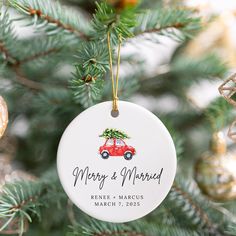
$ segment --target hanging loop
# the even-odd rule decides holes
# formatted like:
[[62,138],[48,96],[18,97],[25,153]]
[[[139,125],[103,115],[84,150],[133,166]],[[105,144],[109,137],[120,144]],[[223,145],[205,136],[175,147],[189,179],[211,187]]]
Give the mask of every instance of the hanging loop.
[[112,85],[112,96],[113,98],[112,111],[118,112],[118,93],[119,79],[120,63],[120,59],[121,41],[121,35],[119,35],[118,53],[117,64],[116,76],[114,79],[113,69],[112,54],[111,41],[110,37],[110,33],[108,30],[107,35],[107,41],[109,54],[109,58],[110,74]]
[[113,111],[118,111],[118,97],[113,97],[113,101],[112,108]]

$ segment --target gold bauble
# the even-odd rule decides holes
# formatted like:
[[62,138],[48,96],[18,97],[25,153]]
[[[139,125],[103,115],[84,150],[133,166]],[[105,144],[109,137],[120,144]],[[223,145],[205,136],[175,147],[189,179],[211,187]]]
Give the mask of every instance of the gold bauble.
[[227,150],[226,142],[222,132],[218,132],[213,134],[209,151],[202,155],[195,165],[195,179],[198,185],[202,192],[213,200],[218,201],[224,201],[236,199],[236,154],[233,153]]
[[2,137],[6,129],[8,122],[8,110],[7,105],[5,101],[1,95],[0,98],[0,138]]

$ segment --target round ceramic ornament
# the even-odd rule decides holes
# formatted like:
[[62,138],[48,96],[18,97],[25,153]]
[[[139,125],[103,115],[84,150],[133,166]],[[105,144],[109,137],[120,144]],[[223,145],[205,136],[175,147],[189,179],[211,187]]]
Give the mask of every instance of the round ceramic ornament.
[[119,113],[118,117],[111,116],[112,102],[105,102],[91,107],[80,114],[72,121],[65,131],[61,139],[58,150],[57,163],[59,177],[65,191],[74,204],[78,206],[82,211],[95,218],[105,221],[117,223],[127,222],[138,219],[146,215],[152,211],[164,200],[170,189],[174,180],[176,169],[176,154],[174,145],[171,137],[168,131],[161,121],[153,114],[144,108],[140,106],[127,102],[119,101]]

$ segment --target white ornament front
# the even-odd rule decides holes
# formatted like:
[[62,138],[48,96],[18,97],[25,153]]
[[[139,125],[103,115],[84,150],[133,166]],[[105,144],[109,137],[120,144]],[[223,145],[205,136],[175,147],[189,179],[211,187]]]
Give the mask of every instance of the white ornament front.
[[65,191],[74,204],[78,206],[82,211],[95,218],[105,221],[117,223],[126,222],[138,219],[146,215],[155,209],[164,199],[168,193],[173,183],[176,171],[176,156],[174,144],[168,131],[161,121],[153,114],[144,108],[128,102],[119,101],[119,116],[115,118],[111,116],[112,102],[104,102],[89,108],[77,116],[70,124],[65,131],[61,139],[58,150],[57,163],[59,177]]

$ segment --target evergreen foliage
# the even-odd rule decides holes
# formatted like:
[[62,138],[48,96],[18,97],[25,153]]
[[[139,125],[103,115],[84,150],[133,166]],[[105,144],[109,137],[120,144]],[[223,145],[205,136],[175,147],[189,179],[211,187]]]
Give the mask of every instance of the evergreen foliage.
[[[199,132],[200,136],[209,139],[212,131],[216,131],[228,126],[235,116],[233,109],[223,98],[217,98],[206,108],[196,108],[189,99],[187,92],[190,87],[204,80],[214,81],[223,78],[228,69],[226,64],[217,57],[210,53],[194,59],[186,55],[185,47],[201,28],[201,19],[191,10],[173,3],[169,6],[160,0],[144,0],[136,7],[117,10],[104,1],[82,0],[55,1],[51,0],[8,0],[0,12],[0,93],[7,101],[10,117],[8,136],[17,141],[17,150],[13,157],[28,171],[39,177],[33,181],[21,181],[6,184],[0,191],[0,222],[6,222],[0,225],[0,231],[16,219],[19,223],[20,235],[24,232],[25,222],[29,222],[29,229],[23,235],[36,236],[79,236],[83,235],[104,236],[181,236],[210,235],[215,236],[236,235],[235,218],[235,201],[218,204],[209,200],[199,192],[189,167],[199,155],[199,143],[192,141],[192,133]],[[122,37],[122,48],[128,44],[138,47],[136,43],[150,40],[159,45],[159,36],[178,41],[179,46],[168,63],[150,74],[143,58],[138,58],[136,54],[121,55],[121,64],[122,72],[120,77],[119,98],[129,99],[133,96],[143,96],[154,99],[155,103],[165,96],[169,96],[177,101],[178,109],[169,111],[161,108],[152,109],[165,123],[173,136],[179,160],[178,177],[168,196],[160,207],[149,215],[137,221],[124,224],[113,224],[91,219],[71,205],[62,189],[55,170],[56,152],[59,140],[65,128],[72,119],[86,108],[98,102],[111,99],[111,83],[109,77],[109,68],[107,44],[107,32],[111,33],[112,55],[114,63],[117,57],[116,48],[120,37]],[[100,137],[125,139],[129,136],[121,131],[107,128]],[[21,37],[15,27],[15,23],[33,29],[34,33],[28,37]],[[19,121],[27,123],[26,131],[20,135],[11,131],[11,127]],[[91,122],[97,122],[95,118]],[[209,133],[209,125],[212,129]]]
[[4,186],[3,190],[0,197],[0,217],[6,219],[5,224],[1,225],[0,231],[5,229],[13,220],[19,218],[20,230],[22,233],[24,230],[24,226],[25,218],[31,222],[32,220],[30,213],[39,216],[39,209],[38,209],[41,204],[39,199],[41,191],[39,184],[33,184],[29,182],[17,183],[16,183]]
[[111,32],[113,37],[112,38],[112,42],[117,42],[120,34],[123,39],[125,38],[132,37],[133,35],[130,29],[136,24],[135,17],[135,13],[131,9],[121,12],[121,14],[117,14],[114,8],[113,8],[106,3],[100,3],[102,4],[97,4],[97,9],[94,15],[93,23],[93,27],[95,32],[95,39],[106,40],[106,36],[107,32]]
[[57,34],[63,31],[66,33],[75,35],[77,38],[87,39],[87,34],[90,28],[89,24],[85,21],[83,16],[78,12],[74,12],[71,8],[70,10],[63,7],[57,2],[48,0],[44,1],[36,0],[19,0],[21,1],[15,0],[9,0],[9,4],[18,10],[22,12],[22,13],[31,17],[31,24],[36,26],[39,31],[41,29],[46,31],[50,35]]
[[[211,124],[212,130],[220,130],[224,127],[229,123],[233,121],[235,113],[231,104],[230,104],[222,98],[218,98],[220,99],[217,99],[211,103],[205,112],[206,117],[207,119],[210,123]],[[217,117],[217,120],[214,118]],[[227,114],[229,115],[224,115]]]
[[[174,39],[182,41],[186,38],[191,38],[193,33],[198,31],[200,29],[199,18],[195,17],[194,19],[192,16],[192,12],[188,10],[175,8],[160,8],[162,9],[148,10],[143,13],[139,14],[137,20],[137,26],[133,28],[134,35],[139,35],[143,34],[152,33],[161,35],[165,35]],[[181,34],[177,31],[180,30]]]

